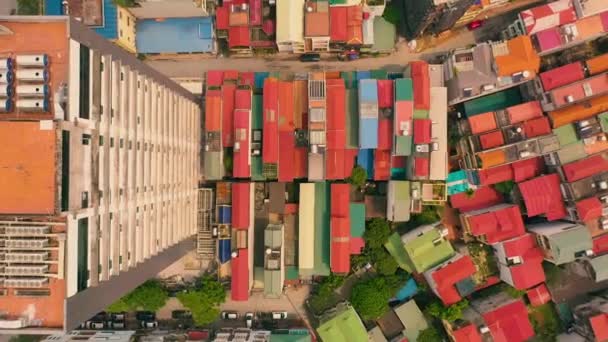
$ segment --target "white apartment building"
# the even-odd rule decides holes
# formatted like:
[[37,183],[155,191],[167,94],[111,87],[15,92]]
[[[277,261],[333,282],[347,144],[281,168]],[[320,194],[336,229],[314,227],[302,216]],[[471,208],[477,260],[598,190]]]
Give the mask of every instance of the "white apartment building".
[[30,332],[50,333],[54,330],[71,330],[182,256],[194,246],[191,238],[197,231],[197,191],[199,175],[200,109],[197,99],[183,88],[116,46],[98,36],[79,22],[67,17],[12,17],[0,17],[0,89],[0,113],[0,279],[0,333],[14,333],[16,329],[28,328]]

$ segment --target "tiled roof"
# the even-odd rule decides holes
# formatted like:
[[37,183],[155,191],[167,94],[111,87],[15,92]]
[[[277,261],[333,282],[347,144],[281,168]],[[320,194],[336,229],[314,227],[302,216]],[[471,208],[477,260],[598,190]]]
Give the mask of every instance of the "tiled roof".
[[547,91],[581,80],[585,77],[583,66],[581,62],[575,62],[566,65],[549,70],[540,74],[539,76],[541,80],[544,90]]
[[502,131],[498,130],[496,130],[496,131],[485,133],[479,136],[481,147],[484,149],[490,149],[492,148],[501,146],[505,143]]
[[469,278],[476,273],[476,268],[470,256],[464,255],[457,259],[444,264],[441,268],[432,271],[431,276],[433,278],[435,285],[435,290],[445,305],[450,305],[460,301],[462,297],[456,286],[459,282]]
[[[503,245],[506,258],[512,258],[516,257],[520,258],[521,263],[516,265],[507,266],[505,270],[509,272],[509,277],[510,281],[506,281],[517,289],[526,289],[539,284],[545,281],[545,274],[542,266],[543,256],[541,249],[537,245],[535,238],[530,234],[526,234],[519,237],[514,238],[508,241],[505,241]],[[503,276],[501,270],[501,277]]]
[[545,214],[548,220],[556,220],[566,216],[566,212],[560,189],[560,182],[558,174],[550,174],[519,183],[519,189],[522,195],[527,211],[529,217]]
[[515,237],[521,235],[525,231],[521,213],[518,206],[513,205],[494,209],[490,208],[491,211],[468,217],[471,233],[475,236],[485,236],[486,241],[491,244]]
[[470,195],[464,192],[456,194],[450,197],[450,202],[452,207],[461,211],[464,212],[476,210],[497,204],[502,202],[503,200],[502,196],[492,187],[480,187]]

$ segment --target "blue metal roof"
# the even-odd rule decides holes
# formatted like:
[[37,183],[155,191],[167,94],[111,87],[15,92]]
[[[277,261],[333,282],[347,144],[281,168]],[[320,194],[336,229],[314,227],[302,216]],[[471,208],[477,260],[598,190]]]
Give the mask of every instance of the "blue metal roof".
[[103,0],[103,15],[104,25],[101,27],[92,27],[93,30],[98,34],[107,39],[118,39],[117,18],[117,7],[112,0]]
[[63,11],[62,0],[46,0],[44,4],[44,14],[47,15],[64,15]]
[[374,175],[374,149],[360,149],[357,156],[357,164],[367,171],[367,179],[373,179]]
[[170,18],[159,21],[152,19],[146,19],[138,20],[136,30],[136,45],[138,53],[162,53],[213,52],[213,25],[211,17],[195,17],[193,18]]
[[417,294],[418,290],[417,284],[413,278],[410,278],[402,288],[398,290],[397,295],[396,293],[395,298],[399,301],[403,301],[412,297]]
[[378,144],[378,119],[360,119],[359,130],[359,147],[363,149],[373,149],[377,148]]

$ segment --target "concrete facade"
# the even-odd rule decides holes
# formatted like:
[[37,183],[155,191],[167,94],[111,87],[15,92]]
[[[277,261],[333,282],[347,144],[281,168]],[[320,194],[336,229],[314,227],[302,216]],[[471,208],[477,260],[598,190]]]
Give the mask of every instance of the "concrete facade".
[[[12,32],[0,38],[0,57],[18,59],[23,55],[47,55],[50,94],[43,96],[49,105],[42,113],[29,113],[30,109],[17,106],[7,117],[20,129],[37,122],[41,131],[54,130],[57,136],[51,167],[34,162],[37,153],[52,153],[45,149],[32,148],[30,138],[16,136],[12,143],[28,145],[30,155],[14,153],[5,169],[18,171],[26,164],[24,181],[15,180],[16,185],[8,189],[17,199],[25,189],[19,184],[29,182],[31,177],[46,184],[51,174],[55,183],[43,190],[52,193],[52,201],[44,201],[46,206],[27,211],[27,201],[18,210],[0,210],[0,222],[33,222],[53,228],[40,236],[47,238],[50,251],[48,263],[57,264],[44,274],[35,274],[42,283],[36,289],[49,290],[19,304],[19,291],[23,291],[23,285],[13,286],[5,282],[0,287],[4,294],[0,300],[0,305],[7,314],[0,322],[1,327],[70,330],[187,253],[183,243],[197,232],[197,192],[199,172],[200,108],[195,97],[180,86],[147,66],[133,56],[94,33],[78,21],[64,17],[0,17],[0,24]],[[26,231],[13,236],[1,235],[0,240],[22,240],[34,233]],[[31,30],[48,32],[46,46]],[[9,196],[1,208],[18,208]],[[12,249],[0,243],[6,254],[24,251]],[[24,252],[38,252],[46,248],[29,246]],[[16,85],[26,84],[24,80],[17,78]],[[23,62],[15,68],[28,69]],[[0,127],[12,123],[0,120]],[[27,231],[33,224],[21,224]],[[17,93],[18,100],[27,95]]]

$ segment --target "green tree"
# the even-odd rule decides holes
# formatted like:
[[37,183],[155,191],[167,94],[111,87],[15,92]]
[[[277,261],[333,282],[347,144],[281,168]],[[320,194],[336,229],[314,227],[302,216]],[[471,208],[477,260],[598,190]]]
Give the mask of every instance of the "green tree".
[[401,12],[394,3],[393,1],[392,3],[390,3],[386,6],[382,16],[385,20],[394,25],[398,25],[401,19]]
[[439,330],[434,327],[430,327],[420,332],[416,340],[418,342],[438,342],[443,340],[442,335],[439,331]]
[[351,176],[347,178],[347,181],[351,184],[352,184],[360,188],[364,186],[366,182],[367,178],[367,173],[365,169],[358,165],[352,169]]
[[376,269],[379,274],[384,275],[394,275],[398,269],[398,265],[394,258],[387,252],[383,249],[378,249],[380,251],[376,257]]
[[215,321],[219,315],[219,305],[225,301],[226,293],[224,288],[219,282],[208,276],[206,276],[201,279],[196,289],[183,292],[177,294],[177,297],[182,304],[192,312],[192,316],[195,323],[200,326],[209,324]]
[[366,229],[363,236],[367,246],[373,249],[383,248],[383,246],[387,241],[392,232],[389,223],[385,219],[379,218],[374,218],[366,224]]
[[511,193],[513,189],[515,184],[513,181],[509,180],[507,181],[505,181],[497,183],[494,186],[496,190],[497,191],[503,194],[509,194]]
[[350,299],[350,301],[355,309],[364,320],[373,320],[378,318],[384,314],[389,309],[388,302],[392,295],[383,277],[376,277],[358,283],[353,287]]
[[464,299],[450,306],[444,306],[441,302],[437,301],[432,302],[425,310],[427,314],[433,317],[451,322],[453,322],[458,319],[462,318],[462,311],[467,308],[469,304],[468,300]]
[[17,14],[20,15],[38,15],[42,14],[41,11],[41,1],[39,0],[17,0]]
[[168,298],[168,294],[160,282],[156,280],[149,280],[144,283],[122,298],[108,307],[107,311],[113,312],[143,310],[152,311],[156,311],[164,306]]
[[119,6],[124,7],[133,7],[137,5],[137,2],[134,0],[113,0],[114,3]]

